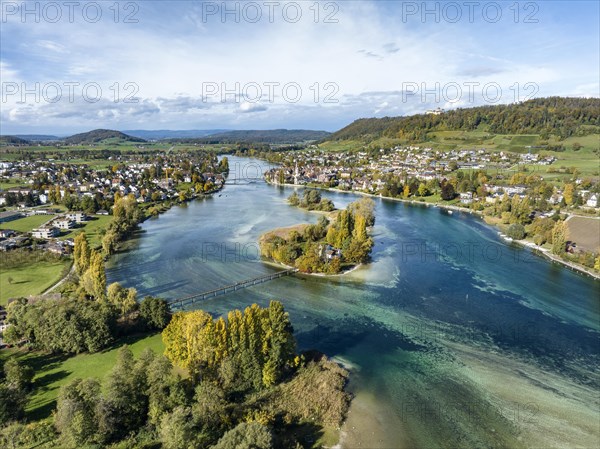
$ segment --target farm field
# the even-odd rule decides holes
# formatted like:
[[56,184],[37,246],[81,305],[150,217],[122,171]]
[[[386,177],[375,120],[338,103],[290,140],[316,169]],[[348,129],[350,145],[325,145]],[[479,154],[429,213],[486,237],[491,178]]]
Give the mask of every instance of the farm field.
[[568,229],[568,239],[576,243],[578,248],[591,252],[596,252],[600,247],[600,219],[596,218],[576,216],[571,216],[566,222]]

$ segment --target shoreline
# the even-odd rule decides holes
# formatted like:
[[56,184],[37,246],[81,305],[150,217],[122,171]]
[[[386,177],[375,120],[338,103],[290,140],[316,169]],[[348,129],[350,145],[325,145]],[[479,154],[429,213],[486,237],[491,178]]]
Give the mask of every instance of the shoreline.
[[[326,278],[334,278],[346,275],[354,271],[363,265],[362,263],[354,266],[350,269],[344,271],[337,274],[315,273],[305,273],[298,271],[297,274],[306,276],[310,276]],[[280,268],[291,269],[295,269],[296,267],[281,263],[271,259],[263,259],[261,255],[260,261],[268,265]]]
[[265,182],[271,186],[316,189],[340,193],[355,194],[392,201],[400,202],[412,205],[418,205],[428,207],[438,207],[450,211],[454,211],[476,215],[483,220],[486,225],[498,231],[499,234],[507,243],[515,243],[523,247],[529,248],[535,254],[539,256],[544,257],[551,262],[555,262],[580,274],[589,276],[596,280],[600,281],[600,273],[596,273],[592,270],[588,268],[563,259],[551,253],[545,249],[537,247],[534,243],[527,240],[512,240],[508,242],[504,237],[498,226],[485,222],[483,213],[471,209],[453,205],[438,203],[430,203],[400,198],[389,197],[357,191],[349,191],[328,187],[288,184],[282,184],[270,182],[265,178]]
[[[168,207],[163,210],[161,209],[156,216],[143,214],[144,216],[136,225],[136,226],[151,218],[158,218],[163,214],[169,211],[173,207],[177,205],[187,204],[189,202],[205,197],[209,197],[216,193],[222,191],[225,186],[225,182],[222,187],[207,193],[203,193],[202,196],[195,196],[182,202],[174,202],[168,203]],[[44,295],[50,293],[68,280],[68,278],[75,272],[75,264],[73,262],[69,271],[66,275],[59,279],[51,286],[42,292],[41,295]],[[118,254],[122,248],[120,246],[132,238],[136,231],[129,233],[125,237],[116,242],[116,249],[113,253],[108,255],[109,259],[113,255]],[[165,205],[166,202],[162,203],[158,203],[154,207]]]

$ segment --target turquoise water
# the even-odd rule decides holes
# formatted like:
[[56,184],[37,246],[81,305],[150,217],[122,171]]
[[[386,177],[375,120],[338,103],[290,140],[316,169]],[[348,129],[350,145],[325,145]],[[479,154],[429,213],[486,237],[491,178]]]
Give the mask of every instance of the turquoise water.
[[[285,277],[232,294],[204,301],[196,306],[215,314],[254,303],[267,304],[270,299],[280,299],[290,313],[301,349],[317,348],[350,367],[352,375],[351,389],[356,395],[342,441],[344,447],[532,447],[594,446],[600,437],[598,388],[600,283],[573,272],[499,239],[497,232],[472,215],[375,199],[377,221],[373,231],[375,242],[372,263],[339,278]],[[107,278],[137,288],[139,293],[176,299],[278,270],[259,261],[257,239],[271,228],[316,221],[319,215],[288,206],[285,201],[293,189],[239,181],[261,162],[231,157],[232,172],[228,186],[218,195],[181,206],[142,224],[140,233],[129,245],[129,249],[111,259]],[[358,197],[352,194],[323,192],[340,209]]]

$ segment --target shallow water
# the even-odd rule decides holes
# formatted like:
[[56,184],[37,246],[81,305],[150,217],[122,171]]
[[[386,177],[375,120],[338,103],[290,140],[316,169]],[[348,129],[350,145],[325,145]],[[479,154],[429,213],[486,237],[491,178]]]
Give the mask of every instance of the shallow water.
[[[291,316],[301,349],[316,348],[352,367],[351,389],[356,395],[340,444],[345,447],[563,447],[568,446],[595,447],[600,438],[599,383],[600,284],[499,239],[497,232],[472,215],[376,199],[373,262],[339,278],[287,277],[195,304],[215,315],[256,302],[265,305],[272,299],[281,299]],[[142,224],[142,231],[129,245],[129,249],[110,260],[108,280],[136,287],[141,295],[151,294],[176,299],[278,270],[258,260],[258,237],[271,228],[316,221],[319,215],[288,206],[285,201],[293,189],[241,181],[262,162],[230,157],[232,172],[228,186],[218,195],[184,205]],[[359,196],[323,191],[340,209]]]

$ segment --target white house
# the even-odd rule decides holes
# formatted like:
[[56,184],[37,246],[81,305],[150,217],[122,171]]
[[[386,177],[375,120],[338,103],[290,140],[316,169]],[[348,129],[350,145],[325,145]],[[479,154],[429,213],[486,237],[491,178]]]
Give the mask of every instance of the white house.
[[87,217],[85,213],[81,211],[73,211],[65,214],[65,217],[70,220],[74,221],[77,223],[85,222],[87,219]]
[[598,207],[599,199],[597,194],[594,194],[590,196],[586,202],[586,204],[588,207],[592,207],[594,208]]
[[67,218],[60,218],[62,219],[58,219],[53,222],[54,226],[55,226],[60,229],[72,229],[76,223],[72,220]]
[[46,226],[48,227],[37,228],[39,229],[33,229],[32,234],[34,238],[45,239],[51,239],[49,238],[57,237],[60,233],[59,229],[53,226]]

